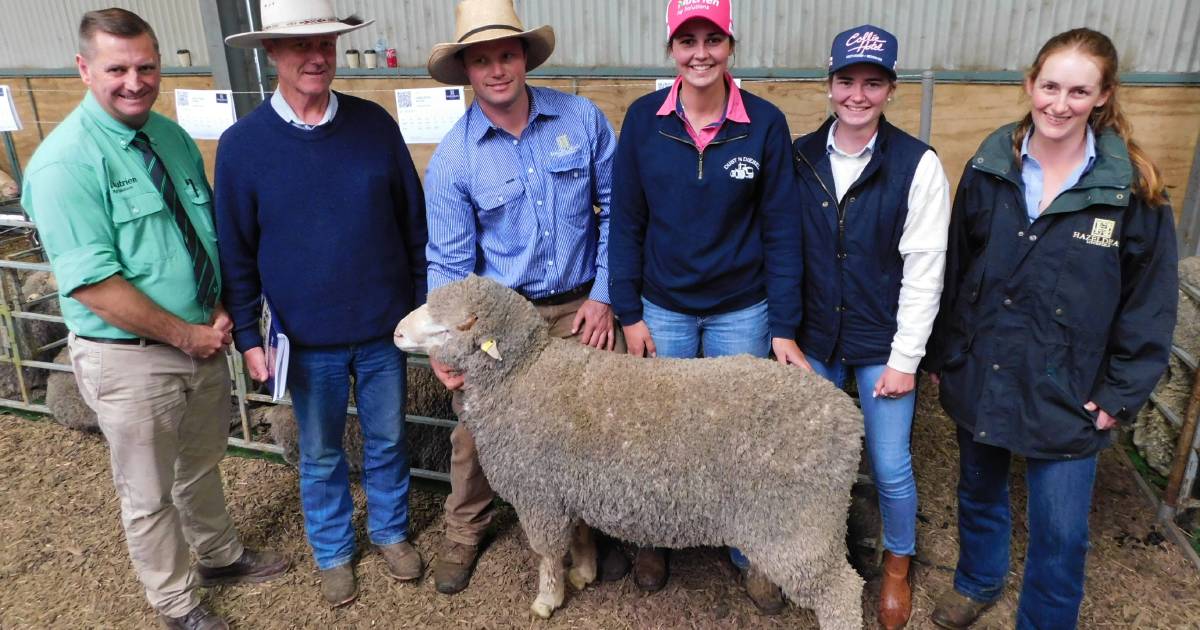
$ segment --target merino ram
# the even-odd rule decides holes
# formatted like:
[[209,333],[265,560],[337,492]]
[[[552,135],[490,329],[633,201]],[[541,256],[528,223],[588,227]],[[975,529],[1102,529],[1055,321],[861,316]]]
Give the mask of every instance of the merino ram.
[[[473,432],[483,469],[493,489],[514,506],[532,549],[540,556],[539,591],[531,609],[544,619],[564,603],[564,576],[578,589],[595,579],[596,559],[586,524],[639,545],[669,547],[735,545],[798,605],[814,609],[822,628],[860,629],[862,581],[846,561],[845,533],[851,489],[858,468],[862,417],[849,397],[817,375],[749,356],[686,360],[646,359],[594,350],[575,342],[553,339],[533,306],[518,294],[493,281],[474,276],[430,292],[427,305],[410,314],[396,327],[395,342],[402,350],[424,352],[463,371],[465,378],[462,420]],[[563,563],[569,551],[574,564],[566,576]]]

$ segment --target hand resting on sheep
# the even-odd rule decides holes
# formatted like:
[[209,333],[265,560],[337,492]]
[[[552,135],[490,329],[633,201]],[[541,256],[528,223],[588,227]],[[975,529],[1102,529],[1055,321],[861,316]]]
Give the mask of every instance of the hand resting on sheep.
[[492,488],[514,506],[532,549],[540,556],[539,591],[531,609],[547,618],[564,600],[564,561],[569,551],[574,561],[568,578],[578,589],[595,579],[595,551],[585,524],[646,547],[736,546],[796,604],[815,609],[821,628],[861,628],[861,580],[846,560],[845,534],[851,487],[858,469],[862,416],[848,396],[819,376],[770,361],[744,356],[709,359],[645,359],[595,350],[581,344],[552,338],[534,307],[517,293],[493,281],[474,276],[431,291],[427,304],[399,322],[394,342],[404,351],[423,352],[464,372],[464,407],[460,417],[474,434],[482,466]]

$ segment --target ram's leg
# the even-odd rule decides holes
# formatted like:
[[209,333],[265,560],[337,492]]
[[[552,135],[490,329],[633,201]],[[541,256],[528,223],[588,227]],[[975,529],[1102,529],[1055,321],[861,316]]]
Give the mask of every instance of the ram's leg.
[[781,545],[748,554],[752,564],[763,570],[771,581],[780,586],[786,596],[798,606],[815,610],[821,630],[857,630],[862,628],[862,595],[863,581],[845,560],[844,544],[832,559],[827,555],[840,548],[837,544],[819,546],[819,555],[808,554],[802,541],[794,541],[789,545]]
[[554,610],[562,606],[565,596],[565,571],[563,565],[562,558],[554,558],[542,555],[539,565],[539,587],[538,594],[531,607],[532,612],[539,617],[545,619],[550,618]]
[[571,545],[572,566],[568,572],[568,579],[572,587],[578,590],[582,590],[596,579],[597,573],[597,554],[595,542],[591,528],[582,521],[578,521],[574,529]]
[[841,560],[834,568],[821,578],[822,583],[814,598],[814,608],[821,630],[856,630],[863,627],[862,604],[863,581],[846,560]]
[[564,561],[571,543],[572,521],[567,518],[528,518],[522,513],[521,520],[532,550],[540,556],[538,594],[531,607],[532,612],[543,619],[550,617],[555,609],[561,607],[565,597],[565,574]]

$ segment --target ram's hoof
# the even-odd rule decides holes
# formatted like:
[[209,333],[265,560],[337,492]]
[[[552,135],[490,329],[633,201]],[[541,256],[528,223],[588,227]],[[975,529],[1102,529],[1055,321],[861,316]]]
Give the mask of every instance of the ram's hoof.
[[583,591],[589,584],[595,580],[595,576],[594,572],[590,576],[585,574],[583,571],[573,567],[568,572],[567,576],[569,584],[577,591]]
[[549,619],[552,615],[554,609],[548,604],[536,600],[531,607],[532,612],[538,617],[542,619]]

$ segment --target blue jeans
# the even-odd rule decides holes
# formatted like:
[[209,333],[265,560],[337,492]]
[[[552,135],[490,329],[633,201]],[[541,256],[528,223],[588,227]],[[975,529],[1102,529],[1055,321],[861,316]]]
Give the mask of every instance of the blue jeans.
[[841,388],[845,388],[848,372],[853,369],[858,386],[860,404],[864,415],[866,447],[877,492],[883,527],[883,547],[895,555],[911,556],[915,554],[916,532],[916,517],[918,501],[910,448],[912,424],[916,397],[916,389],[900,398],[876,398],[872,396],[874,386],[886,368],[884,364],[849,366],[839,363],[827,364],[808,357],[809,362],[815,372]]
[[[1075,629],[1083,592],[1085,561],[1088,548],[1088,520],[1097,460],[1094,456],[1068,460],[1026,459],[1028,541],[1023,584],[1017,614],[1017,629]],[[959,536],[959,557],[954,583],[956,591],[980,601],[995,601],[1001,596],[1009,566],[1011,523],[1009,496],[1010,451],[975,442],[971,433],[959,427],[957,433],[960,455],[960,478],[958,486]]]
[[355,396],[363,438],[363,484],[367,501],[369,540],[376,545],[394,544],[408,539],[408,508],[409,470],[404,428],[406,359],[388,337],[360,344],[329,347],[292,347],[288,383],[296,413],[300,456],[300,491],[307,535],[318,567],[323,570],[350,563],[356,550],[352,520],[353,506],[343,443],[351,375],[354,379]]
[[[706,316],[697,316],[675,312],[658,306],[642,297],[643,309],[643,319],[650,331],[656,350],[656,356],[662,358],[678,358],[715,357],[745,354],[766,358],[770,351],[770,337],[767,313],[767,304],[765,300],[741,310]],[[748,568],[750,562],[738,549],[730,547],[730,556],[733,563],[743,570]]]
[[658,306],[642,297],[643,309],[643,319],[650,331],[656,350],[656,356],[664,358],[677,358],[716,357],[743,354],[766,357],[770,350],[770,337],[767,316],[767,304],[765,300],[742,310],[712,315],[699,316],[675,312]]

